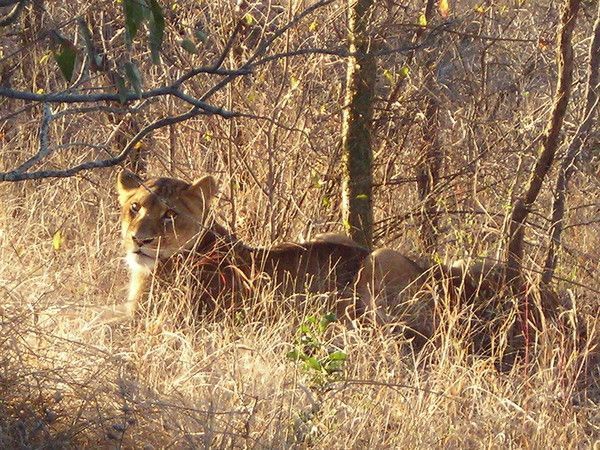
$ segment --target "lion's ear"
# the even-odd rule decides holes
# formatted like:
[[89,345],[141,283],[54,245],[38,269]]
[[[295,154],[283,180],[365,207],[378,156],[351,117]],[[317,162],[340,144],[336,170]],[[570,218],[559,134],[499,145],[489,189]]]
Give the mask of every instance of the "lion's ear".
[[207,203],[216,195],[217,191],[217,184],[215,179],[211,175],[207,175],[203,177],[195,180],[187,190],[194,195],[202,198]]
[[125,169],[121,171],[118,175],[117,180],[117,189],[120,203],[124,204],[128,197],[129,198],[133,191],[140,187],[142,183],[142,181],[137,175],[130,171]]

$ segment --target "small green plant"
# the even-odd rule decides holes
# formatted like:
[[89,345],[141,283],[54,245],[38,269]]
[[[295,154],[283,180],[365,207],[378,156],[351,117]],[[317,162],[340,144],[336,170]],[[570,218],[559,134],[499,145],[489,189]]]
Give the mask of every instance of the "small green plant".
[[326,342],[325,337],[326,332],[330,325],[337,321],[337,319],[334,313],[325,313],[321,317],[311,316],[307,317],[298,328],[296,334],[296,338],[293,344],[293,349],[286,354],[287,359],[296,362],[305,373],[309,375],[311,383],[320,387],[324,387],[330,382],[338,380],[343,371],[344,365],[348,355],[340,349],[332,346]]

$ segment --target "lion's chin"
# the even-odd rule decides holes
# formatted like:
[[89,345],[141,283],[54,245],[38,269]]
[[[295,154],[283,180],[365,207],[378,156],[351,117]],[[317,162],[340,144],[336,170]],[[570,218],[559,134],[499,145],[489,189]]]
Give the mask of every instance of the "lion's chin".
[[128,265],[132,271],[153,272],[156,262],[155,258],[147,255],[140,252],[128,252],[126,256],[126,260]]

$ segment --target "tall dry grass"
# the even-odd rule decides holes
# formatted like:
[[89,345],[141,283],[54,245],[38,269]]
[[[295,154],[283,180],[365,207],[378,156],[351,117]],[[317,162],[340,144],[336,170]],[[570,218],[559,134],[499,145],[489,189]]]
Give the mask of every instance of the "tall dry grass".
[[[0,220],[0,448],[197,448],[202,447],[443,448],[596,448],[600,438],[600,373],[593,356],[598,334],[598,268],[597,177],[579,174],[572,188],[558,286],[574,307],[562,315],[577,322],[580,333],[551,324],[538,336],[527,366],[521,364],[506,372],[498,371],[499,350],[485,356],[469,352],[468,311],[447,310],[435,342],[416,354],[403,337],[384,328],[334,323],[319,338],[322,352],[337,349],[348,354],[341,374],[325,378],[286,357],[298,340],[298,328],[308,317],[326,313],[319,298],[304,302],[279,298],[267,288],[243,309],[220,319],[185,317],[181,320],[160,309],[137,323],[104,324],[96,319],[96,307],[117,305],[124,299],[127,277],[119,243],[119,211],[113,186],[114,170],[107,169],[70,178],[0,186],[2,202]],[[431,48],[443,49],[434,59],[444,69],[440,92],[445,112],[439,127],[444,147],[444,176],[438,204],[443,213],[437,254],[422,256],[415,222],[421,208],[414,187],[414,167],[421,151],[422,82],[428,70],[427,58],[417,56],[407,81],[398,78],[407,55],[381,56],[376,121],[376,194],[377,244],[398,248],[415,257],[444,262],[470,256],[499,257],[503,244],[507,206],[531,167],[536,148],[530,145],[544,126],[551,99],[554,67],[552,49],[538,45],[538,36],[553,36],[557,13],[554,2],[528,3],[497,2],[483,17],[475,3],[463,2],[454,10],[461,32],[518,37],[532,42],[498,42],[488,46],[460,35],[444,34]],[[175,128],[175,143],[164,129],[143,144],[149,152],[149,173],[192,179],[203,171],[216,175],[222,187],[217,206],[219,220],[248,242],[267,245],[281,240],[308,238],[314,233],[341,229],[339,209],[339,136],[345,66],[342,58],[316,55],[272,63],[235,82],[214,97],[214,103],[270,117],[274,121],[243,119],[228,122],[214,117],[197,118]],[[170,21],[166,45],[168,67],[143,66],[146,87],[154,86],[218,55],[239,13],[231,2],[180,2]],[[78,142],[102,144],[116,126],[103,114],[65,116],[52,122],[51,139],[59,149],[45,167],[61,167],[105,154],[103,149],[71,144]],[[302,22],[274,46],[273,53],[302,45],[343,46],[345,5],[339,2]],[[40,108],[36,106],[0,124],[2,133],[1,169],[8,169],[37,150],[35,134]],[[12,84],[26,90],[58,90],[64,87],[52,64],[40,62],[47,49],[42,43],[8,61],[18,67]],[[98,25],[119,30],[123,24],[108,2],[73,2],[69,8],[49,2],[43,24],[59,23],[78,14],[88,14]],[[421,4],[408,1],[408,8],[381,9],[378,42],[391,47],[406,40]],[[547,216],[552,195],[548,186],[528,230],[527,268],[533,281],[545,255]],[[198,56],[186,55],[176,41],[199,21],[209,32],[209,40]],[[575,44],[578,77],[582,77],[592,6],[581,16]],[[142,123],[179,109],[168,100],[149,104],[138,117]],[[306,5],[301,2],[252,13],[260,20],[260,14],[275,14],[275,26]],[[233,66],[253,48],[249,37],[226,62]],[[571,131],[582,89],[577,85],[566,131]],[[196,94],[211,85],[207,76],[190,87]],[[5,56],[17,38],[4,35],[2,43]],[[3,100],[2,115],[24,105]],[[173,291],[162,300],[177,304],[183,294]],[[111,50],[123,49],[123,36],[111,40]],[[392,89],[400,82],[400,96],[388,102]],[[62,236],[60,245],[52,246],[58,230]]]

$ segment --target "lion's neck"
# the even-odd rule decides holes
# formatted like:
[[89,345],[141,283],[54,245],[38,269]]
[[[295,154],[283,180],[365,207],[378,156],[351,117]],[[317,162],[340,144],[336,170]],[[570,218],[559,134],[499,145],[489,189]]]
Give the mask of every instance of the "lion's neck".
[[193,247],[192,251],[196,254],[205,257],[213,257],[218,260],[225,259],[234,264],[243,270],[250,267],[257,254],[261,254],[266,250],[253,247],[248,245],[236,237],[223,226],[214,221],[212,227],[204,233],[202,239]]
[[262,256],[268,250],[252,247],[239,240],[223,226],[214,221],[211,226],[188,248],[182,250],[168,259],[162,260],[157,260],[154,268],[130,263],[130,280],[128,294],[128,309],[134,314],[139,303],[149,291],[154,277],[160,280],[169,280],[170,275],[177,272],[180,263],[187,264],[192,260],[196,266],[227,267],[234,266],[250,278],[255,271],[254,261]]

